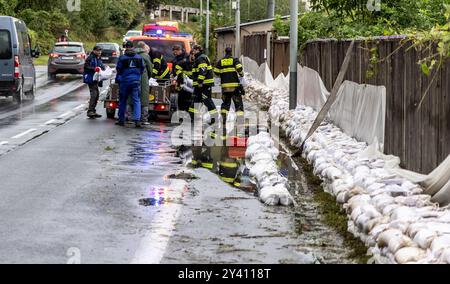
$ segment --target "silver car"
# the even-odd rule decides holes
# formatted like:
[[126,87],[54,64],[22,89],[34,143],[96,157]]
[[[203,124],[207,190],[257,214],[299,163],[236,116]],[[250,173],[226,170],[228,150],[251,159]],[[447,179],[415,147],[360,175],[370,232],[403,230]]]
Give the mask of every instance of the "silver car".
[[83,74],[86,55],[83,43],[77,42],[60,42],[56,43],[52,50],[49,54],[48,67],[48,73],[49,79],[55,79],[57,74]]

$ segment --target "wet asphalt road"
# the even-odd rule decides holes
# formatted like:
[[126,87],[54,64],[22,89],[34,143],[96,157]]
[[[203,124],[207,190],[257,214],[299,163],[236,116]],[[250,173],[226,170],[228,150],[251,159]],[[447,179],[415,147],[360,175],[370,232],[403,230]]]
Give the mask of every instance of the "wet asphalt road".
[[[317,255],[323,254],[329,262],[353,262],[345,257],[347,251],[342,248],[342,242],[330,228],[318,225],[321,231],[317,242],[308,235],[299,236],[296,232],[295,208],[270,208],[262,205],[254,195],[229,186],[221,181],[215,174],[204,169],[196,169],[195,174],[200,178],[193,181],[170,180],[164,176],[184,167],[169,139],[174,128],[166,123],[156,123],[144,129],[117,128],[112,120],[88,120],[84,113],[89,94],[80,77],[72,76],[62,77],[55,81],[47,81],[45,71],[39,68],[38,93],[34,102],[26,102],[21,106],[14,105],[9,99],[0,99],[0,250],[0,263],[315,263]],[[326,235],[334,251],[323,251],[319,238]],[[103,111],[100,105],[98,111]]]

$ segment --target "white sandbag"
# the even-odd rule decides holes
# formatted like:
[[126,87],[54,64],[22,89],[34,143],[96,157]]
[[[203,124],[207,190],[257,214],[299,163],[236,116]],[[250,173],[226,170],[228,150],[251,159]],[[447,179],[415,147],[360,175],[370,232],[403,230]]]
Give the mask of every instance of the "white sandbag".
[[431,244],[431,243],[436,236],[436,233],[430,230],[426,229],[421,229],[423,230],[419,230],[415,235],[413,241],[419,245],[422,249],[426,249],[430,248]]
[[112,78],[113,74],[113,69],[106,65],[105,70],[100,70],[100,72],[96,72],[94,75],[93,80],[97,82],[109,80]]
[[158,87],[159,85],[156,79],[154,78],[150,78],[149,81],[149,86],[152,87]]
[[294,200],[285,186],[281,184],[277,185],[263,188],[260,191],[260,195],[261,201],[267,205],[274,206],[281,205],[285,206],[289,206],[294,204]]
[[404,264],[414,262],[416,262],[422,259],[426,256],[426,252],[423,250],[419,248],[415,247],[406,247],[399,249],[395,254],[395,260],[400,264]]

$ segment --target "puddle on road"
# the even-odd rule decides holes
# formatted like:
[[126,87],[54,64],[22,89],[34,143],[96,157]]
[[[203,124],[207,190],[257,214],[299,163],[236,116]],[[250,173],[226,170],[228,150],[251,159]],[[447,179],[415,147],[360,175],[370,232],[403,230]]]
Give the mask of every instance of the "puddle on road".
[[245,165],[245,147],[234,147],[218,146],[214,147],[202,146],[195,146],[193,147],[182,147],[180,150],[180,156],[183,160],[183,163],[194,168],[204,168],[209,170],[218,175],[221,180],[230,185],[247,192],[252,193],[256,193],[256,186],[250,181],[249,172]]
[[[365,254],[367,250],[362,243],[346,232],[346,217],[331,196],[324,193],[320,186],[320,181],[309,174],[307,166],[299,160],[293,160],[285,153],[281,153],[278,163],[282,175],[288,178],[290,190],[299,205],[291,208],[266,208],[267,212],[273,212],[273,214],[288,214],[292,216],[293,234],[297,241],[289,245],[290,249],[305,255],[313,255],[318,263],[366,263],[368,259]],[[250,199],[252,194],[256,195],[256,187],[251,181],[248,170],[245,166],[245,147],[212,147],[202,146],[182,147],[177,150],[168,144],[168,129],[163,127],[159,130],[146,131],[128,142],[133,147],[127,156],[131,159],[124,164],[136,166],[146,166],[175,163],[181,159],[185,165],[189,165],[195,168],[205,168],[219,176],[221,180],[237,188],[248,192]],[[173,196],[169,188],[153,186],[145,197],[139,200],[140,206],[153,207],[163,206],[173,203],[182,203],[182,199],[169,199]]]
[[124,165],[145,167],[150,166],[176,165],[180,163],[180,159],[176,157],[177,155],[177,150],[171,146],[170,142],[171,140],[169,134],[168,129],[162,127],[158,130],[150,130],[141,132],[139,135],[128,141],[128,144],[131,148],[128,154],[129,159],[123,162]]

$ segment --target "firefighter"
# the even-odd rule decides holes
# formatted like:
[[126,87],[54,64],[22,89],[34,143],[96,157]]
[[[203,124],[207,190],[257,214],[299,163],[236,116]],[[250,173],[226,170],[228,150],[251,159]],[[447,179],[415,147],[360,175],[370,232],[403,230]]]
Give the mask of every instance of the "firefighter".
[[170,78],[170,69],[167,62],[164,57],[162,53],[158,51],[154,48],[151,48],[149,55],[153,64],[153,71],[152,78],[159,80],[169,80]]
[[243,87],[241,83],[242,79],[244,76],[243,67],[239,59],[232,56],[232,48],[226,48],[226,54],[224,58],[219,61],[214,69],[215,74],[221,78],[222,94],[223,99],[223,103],[221,107],[222,121],[225,126],[229,112],[231,107],[232,100],[234,102],[237,118],[238,116],[238,121],[242,121],[244,114],[244,106],[242,97],[244,93]]
[[210,124],[213,125],[217,120],[218,116],[218,112],[214,103],[212,99],[212,86],[214,85],[213,68],[208,57],[203,53],[203,49],[200,45],[193,46],[193,53],[195,57],[192,72],[193,70],[194,92],[193,97],[189,111],[192,117],[194,117],[195,113],[199,113],[199,109],[195,109],[195,105],[199,103],[203,103],[208,109],[211,119]]
[[177,45],[173,47],[173,54],[175,57],[173,63],[173,68],[172,73],[174,78],[176,78],[176,89],[178,93],[178,107],[179,111],[183,111],[188,112],[191,102],[192,94],[187,91],[183,89],[182,85],[185,84],[185,80],[188,78],[192,78],[192,66],[190,62],[189,56],[187,55],[185,50],[180,46]]

